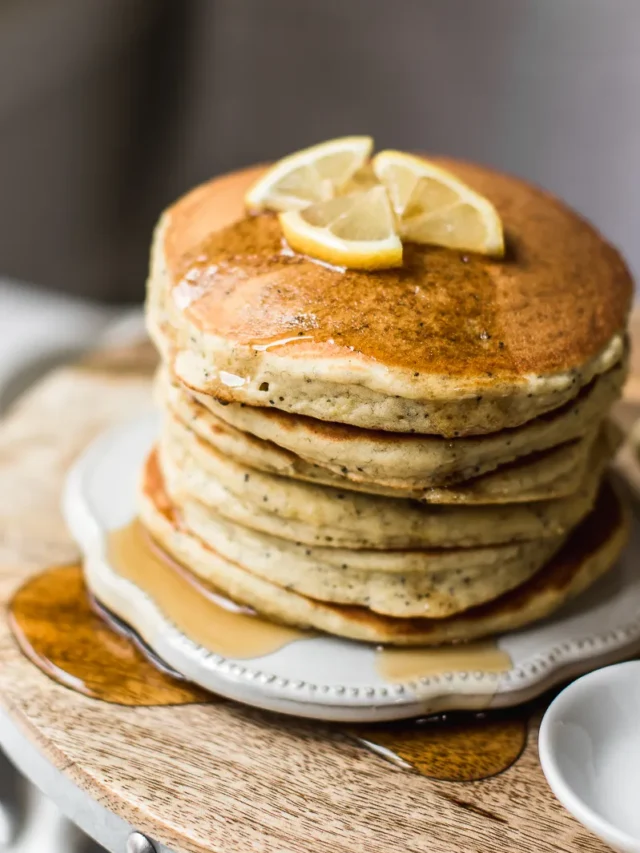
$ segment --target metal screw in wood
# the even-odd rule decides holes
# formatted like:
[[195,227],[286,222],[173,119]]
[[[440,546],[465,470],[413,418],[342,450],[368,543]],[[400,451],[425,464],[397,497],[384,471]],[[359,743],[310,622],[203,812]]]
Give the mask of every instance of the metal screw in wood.
[[134,832],[128,837],[126,848],[126,853],[156,853],[155,847],[153,845],[144,835],[138,832]]

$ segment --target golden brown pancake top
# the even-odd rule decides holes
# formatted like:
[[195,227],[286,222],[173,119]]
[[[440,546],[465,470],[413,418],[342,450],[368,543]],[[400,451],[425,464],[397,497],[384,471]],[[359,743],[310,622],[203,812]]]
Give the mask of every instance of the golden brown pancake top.
[[441,163],[496,205],[505,226],[507,257],[501,260],[435,247],[406,244],[402,268],[375,272],[331,269],[309,259],[286,252],[277,218],[269,213],[246,217],[243,207],[243,193],[262,170],[261,166],[218,178],[192,191],[170,208],[164,246],[175,302],[194,326],[244,346],[293,339],[269,350],[272,354],[309,358],[354,355],[418,373],[509,378],[528,373],[553,373],[579,367],[602,350],[614,334],[624,328],[633,292],[631,277],[620,255],[583,219],[553,197],[514,178],[474,165],[441,159]]

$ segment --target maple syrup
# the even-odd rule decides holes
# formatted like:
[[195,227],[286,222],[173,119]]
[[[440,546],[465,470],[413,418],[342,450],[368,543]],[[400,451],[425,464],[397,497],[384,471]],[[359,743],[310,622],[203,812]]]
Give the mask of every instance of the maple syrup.
[[108,625],[92,607],[84,582],[81,565],[74,564],[50,569],[28,580],[18,591],[11,602],[9,616],[11,627],[23,653],[47,675],[63,685],[87,696],[116,704],[135,706],[176,705],[215,701],[214,697],[149,659],[132,637]]
[[430,716],[413,720],[352,728],[349,733],[356,741],[382,757],[401,767],[440,781],[465,782],[478,781],[501,773],[516,762],[526,745],[531,708],[517,708],[500,711],[478,712],[463,711]]
[[[428,676],[460,671],[499,673],[511,669],[512,663],[510,656],[496,644],[493,639],[447,646],[411,648],[381,648],[376,653],[376,670],[387,681],[394,683],[404,682]],[[487,701],[491,700],[491,695],[487,695]]]
[[236,604],[219,593],[209,584],[175,562],[155,544],[137,519],[126,526],[109,533],[107,551],[110,564],[119,575],[131,581],[152,599],[166,618],[193,642],[216,654],[235,659],[260,657],[272,653],[297,640],[312,636],[311,632],[303,631],[271,622],[257,614],[250,608]]
[[[153,653],[136,632],[89,596],[80,564],[52,568],[28,580],[14,597],[10,607],[10,624],[23,653],[47,675],[72,690],[102,701],[132,706],[176,705],[225,701],[184,680]],[[530,709],[503,712],[442,714],[409,721],[364,726],[336,727],[363,747],[404,768],[438,780],[475,781],[503,771],[517,760],[526,743]],[[137,521],[111,535],[108,545],[110,561],[120,574],[143,587],[191,638],[230,656],[254,656],[267,653],[307,634],[268,622],[247,608],[226,601],[208,586],[170,560],[153,544]],[[451,649],[387,649],[377,652],[378,669],[392,682],[469,665],[501,671],[510,661],[491,641]]]

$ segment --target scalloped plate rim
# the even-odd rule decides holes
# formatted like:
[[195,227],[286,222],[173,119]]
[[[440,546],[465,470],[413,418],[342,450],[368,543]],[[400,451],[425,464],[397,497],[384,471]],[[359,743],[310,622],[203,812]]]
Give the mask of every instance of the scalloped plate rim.
[[150,644],[159,655],[178,670],[190,669],[189,678],[210,691],[247,704],[285,713],[328,720],[365,721],[398,719],[437,710],[453,710],[459,707],[503,707],[520,703],[537,696],[562,681],[640,650],[640,600],[634,620],[561,643],[530,655],[506,673],[497,674],[474,671],[445,673],[385,686],[372,685],[324,684],[285,678],[255,666],[249,661],[231,660],[195,644],[169,622],[147,595],[130,581],[116,576],[106,560],[106,528],[92,511],[85,493],[84,478],[102,458],[114,452],[120,441],[125,445],[132,430],[147,426],[150,444],[156,428],[157,414],[151,413],[111,428],[99,435],[77,459],[68,473],[63,494],[63,511],[68,527],[84,555],[86,580],[99,598],[119,616],[118,607],[105,600],[96,589],[106,578],[123,586],[127,597],[147,607],[156,635]]

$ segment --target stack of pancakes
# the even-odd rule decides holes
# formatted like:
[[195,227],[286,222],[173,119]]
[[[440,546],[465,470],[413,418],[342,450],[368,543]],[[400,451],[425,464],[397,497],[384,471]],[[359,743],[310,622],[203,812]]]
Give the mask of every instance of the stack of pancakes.
[[604,474],[619,440],[606,415],[621,391],[626,371],[626,324],[633,286],[621,257],[587,223],[555,199],[512,178],[474,166],[447,161],[443,164],[496,205],[504,223],[508,252],[501,261],[436,247],[405,245],[403,268],[373,272],[335,269],[289,252],[274,215],[245,216],[242,196],[261,171],[252,169],[217,179],[191,192],[163,215],[155,234],[147,303],[148,327],[164,361],[155,386],[163,416],[160,440],[145,464],[139,514],[150,535],[176,560],[231,598],[275,620],[358,639],[399,644],[425,644],[464,640],[514,628],[543,617],[593,582],[616,561],[626,537],[625,507]]

